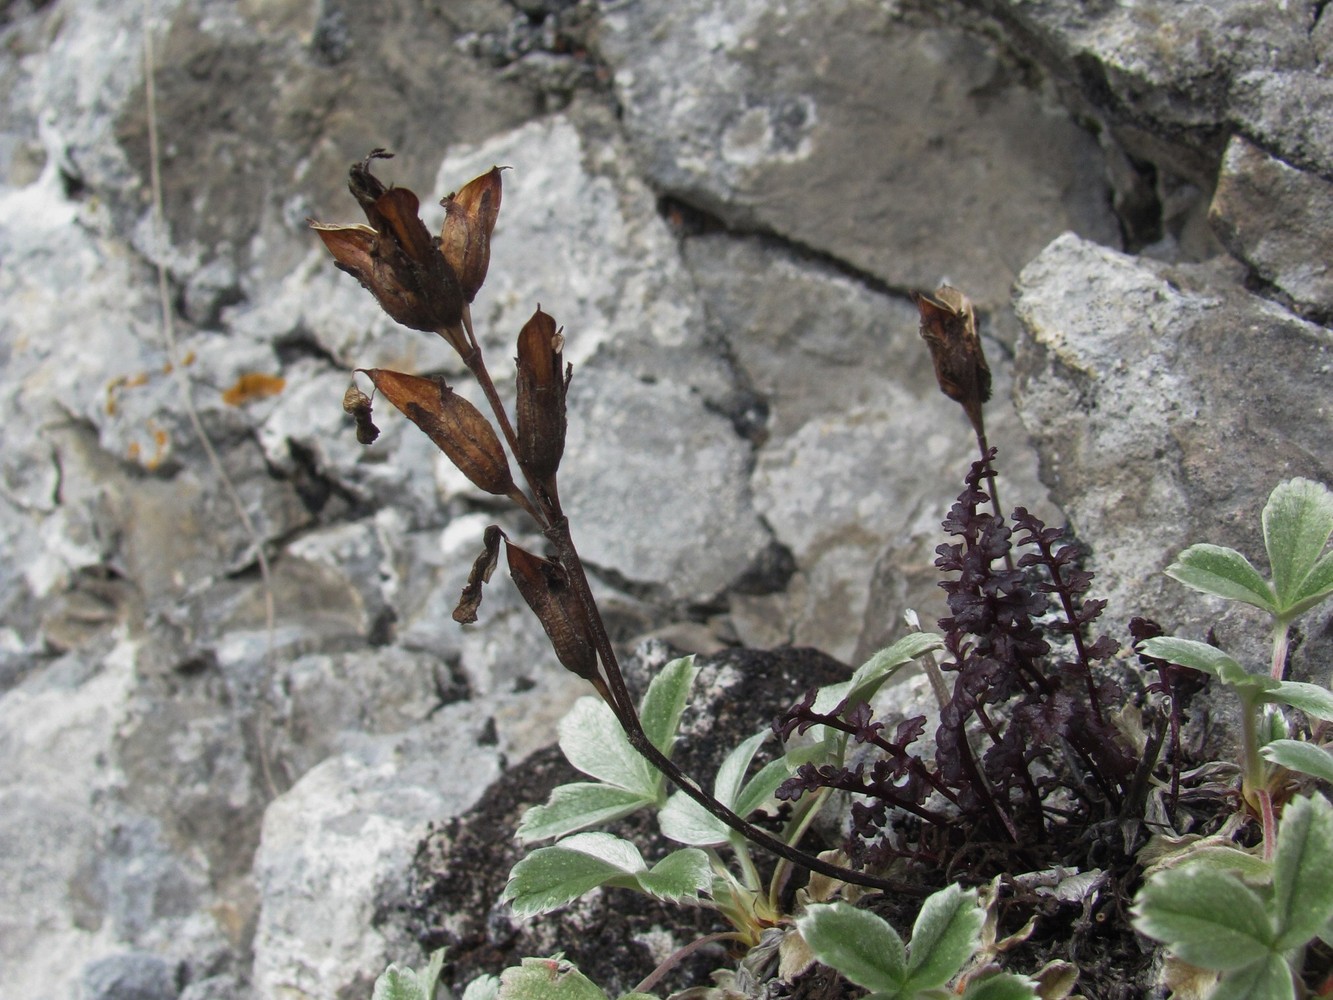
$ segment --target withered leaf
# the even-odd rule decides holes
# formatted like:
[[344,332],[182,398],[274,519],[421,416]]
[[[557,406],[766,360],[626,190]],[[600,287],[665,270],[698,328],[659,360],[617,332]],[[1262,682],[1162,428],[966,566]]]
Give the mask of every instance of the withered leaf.
[[485,530],[483,536],[483,550],[475,560],[457,605],[452,614],[453,619],[462,624],[474,623],[477,619],[477,611],[482,601],[484,584],[488,583],[498,561],[498,552],[500,541],[504,536],[502,530],[496,525],[489,525]]
[[991,375],[976,327],[975,314],[970,300],[955,288],[942,284],[932,296],[919,293],[911,295],[921,315],[921,334],[930,351],[939,388],[949,398],[961,404],[979,436],[984,434],[982,408],[991,395]]
[[547,486],[548,492],[554,494],[554,478],[563,454],[566,432],[566,392],[569,374],[562,369],[563,336],[557,331],[554,319],[539,308],[520,331],[517,348],[517,395],[516,400],[517,432],[517,458],[521,466],[533,477]]
[[490,254],[490,240],[499,214],[502,192],[501,167],[493,167],[490,171],[472,180],[459,191],[448,195],[440,201],[446,213],[441,233],[440,252],[459,279],[463,294],[468,302],[473,301],[487,274]]
[[485,492],[510,497],[517,492],[503,447],[489,421],[479,410],[440,379],[421,377],[383,369],[358,369],[367,375],[383,395],[428,435],[470,481]]

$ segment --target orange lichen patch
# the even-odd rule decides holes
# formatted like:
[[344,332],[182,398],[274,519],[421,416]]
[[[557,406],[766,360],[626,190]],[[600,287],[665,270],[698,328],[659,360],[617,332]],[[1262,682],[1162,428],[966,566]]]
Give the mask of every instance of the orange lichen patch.
[[127,458],[148,471],[154,471],[159,467],[170,451],[170,438],[168,432],[150,420],[148,430],[152,439],[154,450],[152,455],[145,455],[143,446],[139,440],[132,440],[127,447]]
[[133,375],[122,375],[113,379],[107,384],[105,409],[108,415],[114,415],[118,408],[117,397],[120,390],[141,386],[147,384],[149,380],[149,374],[141,372]]
[[[180,360],[181,367],[189,367],[196,361],[196,354],[192,351],[188,351]],[[171,374],[174,370],[174,365],[168,360],[162,367],[163,374]]]
[[282,392],[285,386],[285,378],[261,373],[245,373],[239,377],[235,383],[223,392],[222,398],[225,403],[232,406],[240,406],[253,401],[274,396]]

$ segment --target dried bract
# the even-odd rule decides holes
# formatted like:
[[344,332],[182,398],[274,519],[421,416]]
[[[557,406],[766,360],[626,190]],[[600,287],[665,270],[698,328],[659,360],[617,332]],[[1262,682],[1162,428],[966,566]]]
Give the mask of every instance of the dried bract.
[[419,199],[406,188],[386,188],[370,171],[371,160],[391,155],[377,149],[350,169],[349,187],[366,214],[369,225],[344,226],[310,222],[332,254],[338,267],[356,277],[395,321],[410,328],[440,334],[465,357],[471,352],[462,326],[463,294],[457,277],[419,217]]
[[457,394],[441,380],[379,369],[362,370],[383,395],[428,435],[472,483],[488,493],[512,497],[517,492],[503,447],[489,421],[475,406]]
[[977,331],[974,311],[970,300],[955,288],[942,284],[932,296],[914,292],[912,297],[921,315],[921,334],[930,349],[938,384],[946,396],[962,405],[979,437],[984,436],[982,406],[991,396],[991,376]]
[[371,399],[354,384],[351,384],[345,393],[343,401],[343,410],[355,420],[357,441],[365,446],[373,443],[379,436],[379,430],[373,422]]
[[457,605],[452,614],[453,619],[461,624],[474,623],[477,619],[477,612],[482,600],[484,583],[488,583],[498,561],[498,549],[503,533],[497,525],[489,525],[485,530],[483,538],[483,551],[475,560]]
[[566,392],[569,374],[562,366],[563,336],[557,331],[554,319],[539,308],[523,327],[517,344],[517,458],[521,466],[536,480],[544,484],[551,495],[555,493],[555,475],[563,454],[566,431]]
[[472,180],[459,191],[440,200],[446,214],[440,238],[440,252],[458,277],[464,297],[470,304],[483,283],[488,269],[490,254],[490,241],[499,213],[502,190],[500,167],[493,167],[490,171]]

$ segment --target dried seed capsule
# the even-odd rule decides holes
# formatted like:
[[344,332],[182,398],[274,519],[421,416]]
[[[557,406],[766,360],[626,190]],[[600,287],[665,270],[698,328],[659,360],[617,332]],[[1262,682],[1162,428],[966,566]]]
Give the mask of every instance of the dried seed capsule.
[[391,155],[376,149],[363,161],[351,166],[349,187],[366,214],[369,225],[344,226],[310,222],[336,260],[336,266],[357,278],[395,321],[411,328],[441,334],[466,358],[470,350],[462,326],[463,295],[456,272],[441,253],[419,216],[419,199],[407,188],[387,188],[370,171],[371,160]]
[[517,458],[521,466],[538,481],[546,484],[549,492],[554,494],[554,478],[563,454],[566,432],[566,393],[569,372],[562,370],[563,338],[556,328],[555,321],[539,308],[524,326],[518,338],[516,415],[517,419]]
[[914,292],[912,297],[921,315],[921,334],[930,350],[938,384],[944,394],[962,405],[979,437],[984,434],[982,406],[991,396],[991,376],[977,331],[974,311],[970,300],[955,288],[944,284],[931,296]]
[[470,304],[486,278],[489,262],[491,236],[497,220],[500,207],[502,190],[500,167],[493,167],[490,171],[472,180],[459,191],[440,200],[446,214],[440,238],[440,252],[459,279],[463,295]]
[[601,687],[597,657],[586,610],[576,594],[568,584],[564,569],[558,564],[539,557],[509,542],[506,547],[510,574],[523,598],[539,619],[561,664],[577,675]]
[[489,421],[475,406],[457,394],[441,380],[379,369],[363,370],[386,398],[422,429],[472,483],[488,493],[510,496],[517,492],[503,447]]

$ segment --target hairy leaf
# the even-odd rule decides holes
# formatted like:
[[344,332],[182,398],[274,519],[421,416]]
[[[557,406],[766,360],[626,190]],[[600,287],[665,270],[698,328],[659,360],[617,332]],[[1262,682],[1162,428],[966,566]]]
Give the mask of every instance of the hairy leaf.
[[1277,606],[1272,589],[1255,568],[1242,554],[1231,548],[1208,544],[1196,544],[1184,550],[1164,572],[1168,576],[1196,590],[1217,596],[1250,604],[1270,613],[1276,613]]
[[963,1000],[1037,1000],[1038,995],[1034,990],[1030,980],[1026,977],[1008,973],[1001,973],[971,981],[962,995]]
[[574,835],[552,846],[535,850],[517,863],[512,870],[500,901],[510,902],[516,914],[531,915],[548,912],[607,882],[646,871],[647,867],[635,845],[609,834],[593,832]]
[[1265,691],[1263,700],[1286,704],[1299,709],[1309,715],[1327,721],[1333,721],[1333,693],[1321,686],[1302,682],[1283,681],[1270,690]]
[[1174,637],[1157,637],[1148,639],[1141,644],[1140,651],[1145,655],[1205,672],[1233,687],[1251,693],[1276,689],[1280,683],[1267,676],[1250,674],[1233,658],[1221,650],[1202,642]]
[[525,812],[516,834],[519,839],[525,842],[554,838],[622,818],[645,806],[656,804],[656,799],[646,797],[637,792],[602,783],[578,782],[559,786],[552,790],[545,804],[533,807]]
[[[676,792],[659,813],[659,826],[665,836],[680,843],[698,846],[715,846],[725,844],[731,840],[733,830],[684,793]],[[720,767],[715,780],[714,795],[718,802],[743,816],[747,814],[736,808],[745,774],[755,753],[771,732],[766,730],[750,737],[729,753]],[[787,777],[785,768],[781,768],[774,785]]]
[[1276,946],[1283,950],[1302,946],[1317,935],[1333,916],[1333,879],[1328,876],[1333,867],[1333,805],[1321,796],[1314,798],[1298,798],[1288,804],[1282,815],[1274,858],[1273,905],[1278,936]]
[[499,1000],[606,1000],[606,995],[570,963],[557,957],[548,959],[523,958],[521,966],[505,970],[501,977]]
[[1280,955],[1269,953],[1263,961],[1223,976],[1215,989],[1209,996],[1209,1000],[1296,1000],[1291,969]]
[[372,1000],[433,1000],[445,955],[445,949],[438,949],[430,955],[427,966],[419,972],[392,964],[377,978],[373,989]]
[[1323,781],[1333,784],[1333,753],[1315,744],[1296,740],[1281,739],[1272,741],[1263,747],[1260,752],[1265,758],[1286,768],[1313,776]]
[[1197,867],[1188,867],[1163,872],[1150,879],[1139,894],[1134,907],[1134,926],[1140,932],[1162,942],[1184,961],[1202,968],[1224,971],[1239,969],[1262,960],[1270,953],[1274,935],[1271,920],[1260,897],[1232,874]]
[[687,699],[690,688],[698,671],[694,664],[694,656],[687,656],[668,662],[651,682],[641,705],[641,717],[644,730],[652,743],[665,755],[670,756],[672,745]]
[[886,921],[876,915],[839,901],[810,907],[796,921],[798,929],[818,961],[833,968],[853,983],[866,989],[894,993],[900,990],[907,977],[906,950],[900,937]]
[[1300,599],[1309,596],[1304,588],[1333,532],[1333,494],[1322,484],[1306,479],[1296,478],[1280,484],[1273,490],[1262,514],[1263,532],[1272,571],[1279,612],[1287,615]]
[[664,798],[663,779],[631,745],[610,707],[598,698],[586,697],[579,699],[559,724],[559,746],[571,765],[586,774],[608,784],[636,794],[653,802],[660,802]]
[[956,975],[976,950],[985,914],[978,904],[975,890],[964,890],[954,883],[925,900],[913,927],[907,969],[909,986],[917,990],[935,989],[943,986]]

